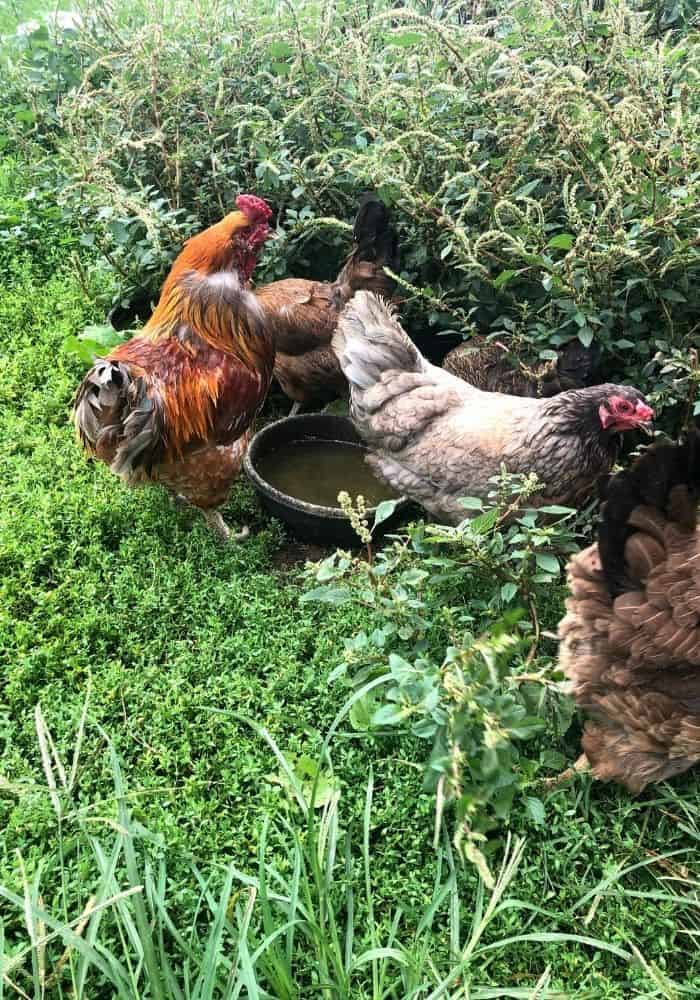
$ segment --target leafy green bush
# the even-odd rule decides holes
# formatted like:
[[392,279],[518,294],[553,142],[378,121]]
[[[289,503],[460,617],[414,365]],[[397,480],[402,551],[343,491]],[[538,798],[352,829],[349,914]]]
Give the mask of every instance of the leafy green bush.
[[[522,509],[538,485],[535,478],[505,476],[494,482],[493,506],[455,528],[420,524],[403,540],[397,540],[366,561],[340,551],[307,572],[315,585],[302,600],[340,605],[355,603],[373,612],[371,627],[345,639],[345,657],[332,676],[343,677],[358,694],[349,719],[358,730],[376,734],[393,727],[402,727],[433,746],[425,761],[425,785],[436,793],[436,839],[440,829],[444,803],[454,801],[457,814],[457,842],[488,884],[494,884],[482,849],[487,831],[508,817],[516,793],[528,785],[541,766],[558,767],[564,760],[557,752],[525,757],[519,744],[547,729],[550,740],[560,737],[571,721],[573,707],[557,688],[550,658],[543,657],[539,672],[528,669],[537,654],[541,630],[537,608],[558,612],[559,558],[577,549],[569,523],[574,513],[566,508]],[[525,798],[526,811],[536,824],[544,821],[544,807],[536,795]],[[482,509],[481,500],[466,497],[465,507]]]
[[[9,64],[6,139],[12,149],[54,151],[37,169],[37,187],[56,193],[67,215],[82,231],[82,241],[109,259],[127,296],[135,286],[155,288],[185,236],[224,212],[240,189],[253,189],[271,199],[277,212],[279,236],[259,271],[261,281],[286,273],[332,272],[347,240],[347,222],[360,189],[372,184],[392,204],[401,230],[405,291],[416,302],[405,309],[414,330],[435,332],[479,330],[506,336],[524,358],[546,357],[554,346],[577,336],[585,345],[596,339],[605,349],[602,373],[641,381],[663,408],[683,399],[684,386],[662,371],[673,350],[688,350],[700,305],[700,152],[696,136],[700,97],[697,35],[689,31],[652,37],[658,14],[632,2],[497,3],[464,24],[445,7],[428,17],[409,6],[394,10],[386,0],[332,5],[243,2],[234,8],[216,3],[165,5],[136,1],[86,12],[81,26],[40,28],[17,44]],[[687,415],[683,405],[669,417],[678,422]]]

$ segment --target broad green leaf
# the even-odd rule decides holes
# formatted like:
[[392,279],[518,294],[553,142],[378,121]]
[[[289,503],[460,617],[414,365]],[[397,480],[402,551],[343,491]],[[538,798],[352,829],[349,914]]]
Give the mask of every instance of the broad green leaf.
[[544,553],[537,553],[535,557],[537,566],[538,566],[547,573],[558,574],[560,570],[558,559],[552,555]]
[[349,587],[322,587],[312,589],[301,596],[300,603],[308,603],[314,601],[338,606],[346,603],[352,599],[352,593]]
[[483,501],[479,498],[467,496],[459,499],[458,503],[465,508],[469,510],[479,510],[483,509]]
[[402,498],[397,498],[383,501],[378,504],[375,510],[373,529],[393,515],[398,505],[403,502]]
[[350,709],[348,718],[353,728],[357,731],[367,731],[371,729],[373,715],[377,707],[377,701],[376,696],[372,691],[355,702]]
[[549,248],[569,250],[573,245],[575,238],[572,234],[564,233],[556,236],[549,240],[547,245]]
[[388,703],[380,707],[373,713],[371,721],[373,726],[379,727],[389,725],[396,725],[404,721],[407,713],[404,707],[392,703]]
[[77,336],[81,339],[97,342],[105,347],[110,348],[121,342],[125,339],[123,334],[117,331],[110,325],[102,324],[98,325],[89,325]]
[[497,508],[493,508],[472,519],[469,523],[469,527],[472,532],[479,534],[486,534],[494,527],[498,519],[500,512]]
[[537,826],[542,826],[545,821],[545,808],[543,803],[538,797],[528,796],[525,801],[525,807],[527,815],[530,817]]

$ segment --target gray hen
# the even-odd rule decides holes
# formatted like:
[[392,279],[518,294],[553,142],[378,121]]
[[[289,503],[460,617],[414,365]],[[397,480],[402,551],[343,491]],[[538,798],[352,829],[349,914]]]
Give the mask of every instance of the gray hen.
[[654,413],[635,388],[609,384],[566,392],[549,399],[527,398],[482,391],[426,361],[402,329],[388,305],[372,293],[358,292],[342,314],[332,344],[351,389],[351,415],[356,428],[373,453],[367,458],[376,473],[394,489],[420,503],[434,516],[457,524],[466,514],[458,499],[467,495],[486,498],[491,487],[488,480],[499,473],[502,463],[512,473],[535,473],[546,486],[532,504],[555,503],[579,505],[590,497],[597,479],[612,468],[623,431],[648,425]]

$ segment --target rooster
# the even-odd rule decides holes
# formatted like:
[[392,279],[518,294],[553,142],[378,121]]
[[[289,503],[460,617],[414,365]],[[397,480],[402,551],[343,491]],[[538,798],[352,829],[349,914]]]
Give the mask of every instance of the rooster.
[[368,192],[361,199],[355,220],[353,232],[355,246],[335,282],[328,283],[292,278],[277,281],[257,289],[255,293],[274,336],[276,351],[274,374],[283,391],[294,402],[290,414],[294,415],[304,406],[324,404],[347,392],[347,384],[330,344],[341,309],[358,289],[368,289],[389,297],[393,292],[395,283],[385,271],[385,266],[396,272],[399,266],[397,239],[384,203]]
[[443,368],[472,385],[485,391],[507,393],[511,395],[531,397],[550,397],[564,391],[591,385],[600,356],[598,346],[586,348],[577,340],[571,341],[559,352],[554,360],[540,362],[531,369],[510,361],[508,348],[498,341],[490,341],[477,336],[451,350],[443,360]]
[[269,232],[270,209],[264,201],[250,194],[237,197],[236,210],[212,227],[188,240],[166,279],[156,309],[141,332],[93,364],[76,393],[73,417],[79,439],[88,453],[102,461],[130,484],[154,482],[202,510],[209,525],[223,537],[245,538],[248,529],[233,537],[217,508],[224,503],[243,460],[251,424],[267,395],[274,363],[274,341],[255,296],[245,287]]
[[576,555],[567,566],[570,591],[566,615],[559,626],[561,663],[572,684],[577,703],[595,717],[586,723],[583,739],[584,759],[598,779],[618,781],[637,794],[648,784],[676,776],[700,761],[700,532],[697,521],[698,494],[700,490],[700,432],[693,430],[682,444],[651,447],[630,469],[611,478],[597,544]]
[[486,499],[503,464],[511,473],[535,473],[545,486],[531,504],[553,503],[579,505],[589,499],[598,478],[613,466],[622,432],[650,424],[653,412],[636,389],[610,384],[566,392],[549,399],[525,398],[481,391],[426,361],[399,325],[390,308],[376,296],[360,290],[343,312],[332,344],[350,386],[352,420],[371,453],[368,460],[376,474],[398,492],[422,504],[432,515],[456,524],[466,516],[459,499],[468,495]]

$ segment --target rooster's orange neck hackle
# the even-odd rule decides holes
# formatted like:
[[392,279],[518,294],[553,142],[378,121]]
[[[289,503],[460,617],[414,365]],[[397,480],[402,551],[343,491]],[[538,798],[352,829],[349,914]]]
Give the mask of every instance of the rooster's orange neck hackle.
[[[188,311],[187,278],[206,278],[216,275],[236,274],[242,285],[247,284],[257,259],[258,254],[270,232],[268,221],[272,213],[264,201],[251,195],[243,195],[236,200],[238,210],[229,213],[219,222],[189,239],[176,259],[163,286],[157,307],[141,334],[156,343],[177,334]],[[207,322],[195,332],[214,349],[235,355],[246,364],[253,363],[257,352],[255,346],[249,342],[250,332],[245,323],[231,323],[229,314],[210,308],[206,315]]]

